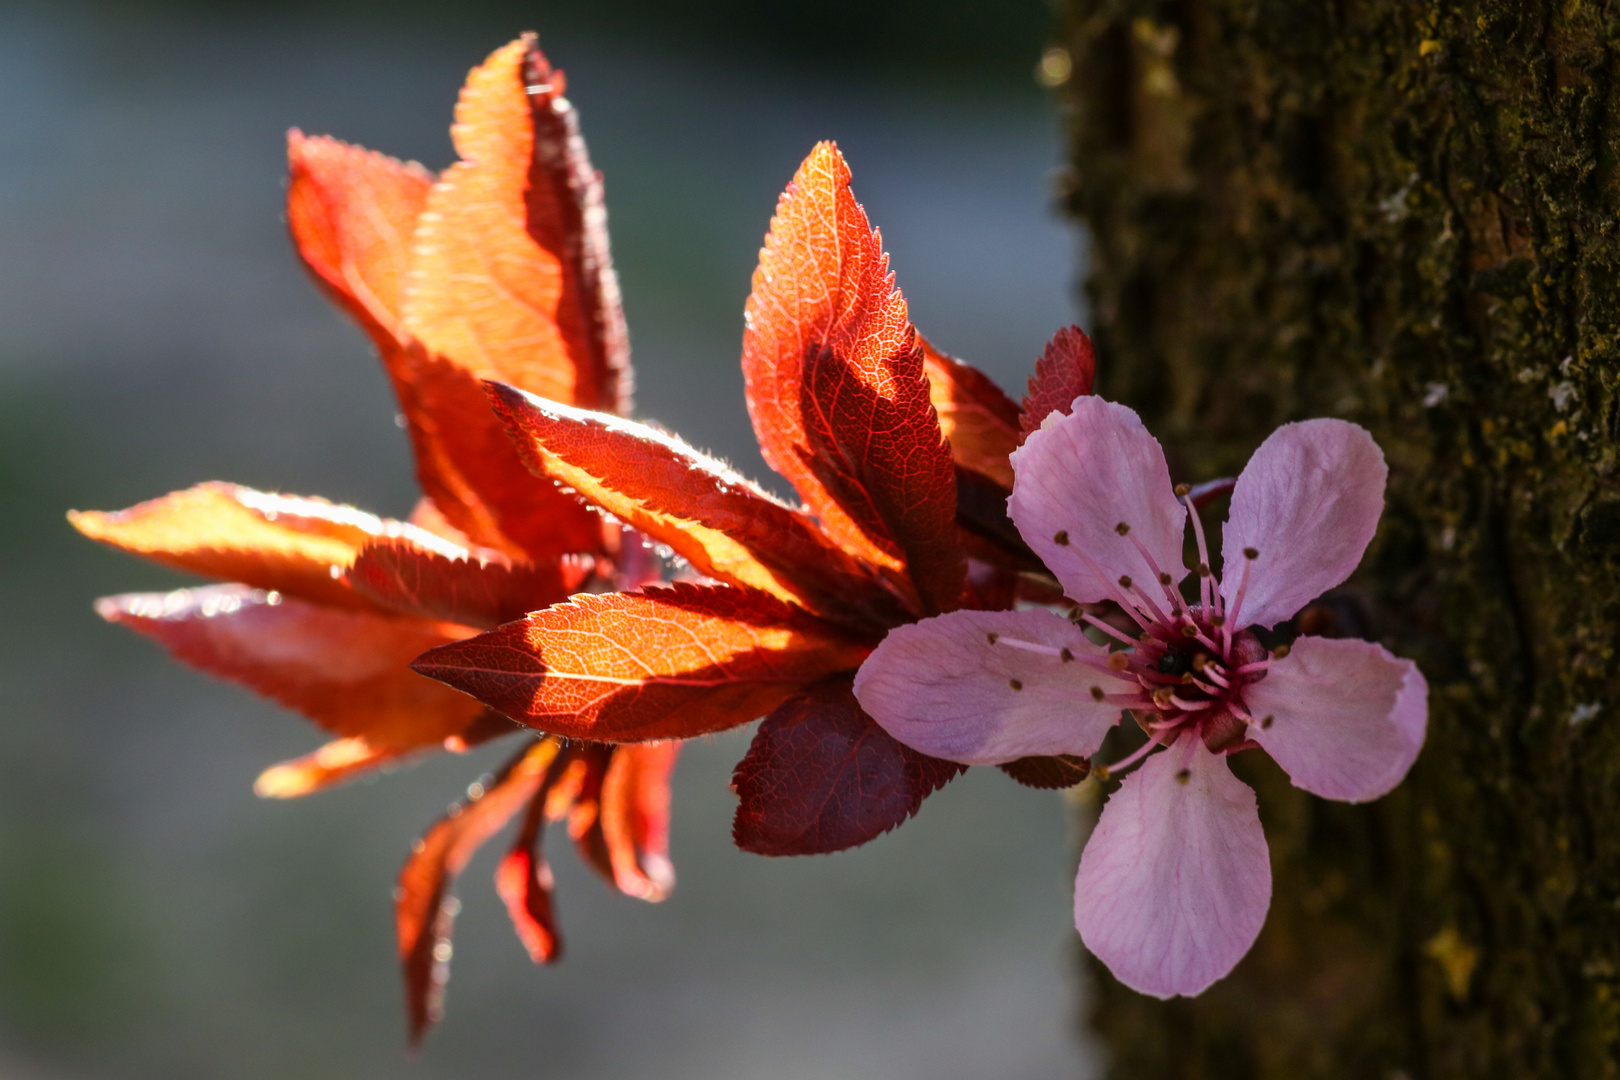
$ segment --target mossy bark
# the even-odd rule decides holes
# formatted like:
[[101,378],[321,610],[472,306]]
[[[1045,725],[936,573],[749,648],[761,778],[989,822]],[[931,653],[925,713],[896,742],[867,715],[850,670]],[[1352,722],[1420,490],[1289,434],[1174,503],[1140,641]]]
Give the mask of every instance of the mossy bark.
[[1267,432],[1283,421],[1332,414],[1367,425],[1391,461],[1388,509],[1363,567],[1332,609],[1346,627],[1418,660],[1432,685],[1429,742],[1405,785],[1375,805],[1349,807],[1306,796],[1257,753],[1234,760],[1257,789],[1274,860],[1275,896],[1261,940],[1234,974],[1197,999],[1162,1003],[1128,992],[1098,967],[1091,1017],[1121,1078],[1620,1077],[1620,305],[1620,5],[1540,0],[1449,5],[1401,0],[1064,0],[1061,35],[1074,70],[1062,90],[1073,142],[1065,198],[1091,235],[1089,284],[1103,393],[1134,406],[1167,445],[1178,480],[1234,473]]

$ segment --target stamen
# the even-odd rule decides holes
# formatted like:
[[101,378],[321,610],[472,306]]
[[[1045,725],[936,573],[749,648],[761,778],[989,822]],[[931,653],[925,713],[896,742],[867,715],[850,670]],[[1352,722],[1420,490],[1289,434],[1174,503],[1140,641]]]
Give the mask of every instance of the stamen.
[[1115,774],[1121,773],[1136,764],[1154,750],[1163,744],[1154,739],[1150,738],[1147,742],[1125,758],[1111,765],[1093,766],[1093,772],[1098,774],[1100,779],[1106,780]]
[[1126,536],[1130,531],[1130,526],[1128,523],[1121,521],[1115,527],[1115,532],[1122,536]]
[[1194,701],[1187,701],[1172,693],[1170,700],[1171,704],[1183,711],[1190,712],[1205,710],[1218,703],[1212,700]]
[[[1139,640],[1128,635],[1100,619],[1088,613],[1081,613],[1081,619],[1088,624],[1110,635],[1128,646],[1135,646]],[[1152,640],[1150,637],[1144,640]]]
[[1120,672],[1126,670],[1129,666],[1130,661],[1126,653],[1119,651],[1109,653],[1107,660],[1107,666],[1111,671]]
[[999,639],[1001,644],[1007,647],[1050,657],[1058,657],[1065,650],[1037,643],[1024,641],[1019,639],[1003,637]]
[[1021,691],[1024,685],[1022,681],[1015,678],[1016,679],[1009,679],[1009,685],[1012,690],[1017,691]]
[[1145,592],[1135,585],[1132,578],[1127,574],[1119,578],[1118,584],[1140,600],[1144,608],[1159,622],[1169,621],[1158,606]]
[[1075,658],[1074,653],[1067,647],[1063,647],[1059,653],[1061,661],[1065,663],[1072,662]]
[[1279,660],[1287,657],[1291,651],[1291,646],[1288,644],[1280,644],[1272,652],[1272,659]]
[[988,644],[995,645],[999,639],[999,635],[995,632],[988,632],[986,636]]
[[[1201,675],[1215,683],[1223,689],[1229,690],[1232,685],[1230,681],[1221,675],[1217,669],[1217,665],[1212,664],[1207,666],[1201,671]],[[1244,670],[1240,668],[1239,671]]]
[[1119,590],[1112,579],[1082,547],[1075,547],[1074,551],[1082,560],[1090,571],[1107,587],[1116,603],[1145,631],[1151,631],[1150,621],[1139,612]]
[[1060,546],[1067,546],[1070,541],[1068,530],[1060,530],[1054,534],[1053,541]]
[[1191,520],[1196,540],[1199,562],[1198,566],[1200,597],[1205,611],[1215,610],[1211,592],[1218,596],[1218,591],[1212,589],[1211,575],[1209,569],[1210,559],[1205,535],[1201,522],[1201,517],[1188,498],[1182,497],[1187,513]]
[[1229,647],[1232,626],[1240,626],[1239,620],[1241,616],[1242,606],[1254,563],[1258,556],[1258,550],[1252,547],[1247,547],[1242,550],[1245,559],[1238,589],[1230,608],[1226,614],[1230,626],[1223,628],[1223,635],[1226,639]]
[[1130,539],[1140,555],[1157,578],[1165,598],[1173,608],[1179,607],[1181,600],[1180,594],[1173,590],[1174,577],[1161,569],[1149,551],[1139,538],[1132,536]]
[[1271,666],[1273,661],[1270,659],[1243,664],[1234,669],[1234,674],[1239,675],[1247,674],[1253,672],[1266,670]]

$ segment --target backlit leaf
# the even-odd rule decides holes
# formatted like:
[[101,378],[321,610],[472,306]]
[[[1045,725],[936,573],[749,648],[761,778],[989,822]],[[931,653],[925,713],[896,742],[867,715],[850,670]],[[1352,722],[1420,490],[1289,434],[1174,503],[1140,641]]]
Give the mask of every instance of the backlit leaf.
[[424,650],[470,634],[470,630],[450,624],[325,606],[240,585],[219,585],[164,593],[126,594],[97,601],[97,611],[106,620],[124,625],[161,643],[176,657],[207,672],[248,687],[304,715],[335,735],[362,740],[374,751],[396,753],[437,746],[468,727],[484,711],[478,703],[408,669],[409,661]]
[[630,744],[616,747],[602,784],[599,826],[609,857],[615,885],[622,893],[655,902],[665,898],[674,885],[674,870],[669,858],[670,780],[680,749],[679,741]]
[[288,135],[287,221],[301,259],[330,295],[376,337],[382,334],[400,338],[401,300],[410,269],[414,232],[434,179],[424,168],[327,137],[307,137],[294,128]]
[[533,471],[576,489],[583,497],[687,559],[699,573],[734,584],[752,587],[819,612],[846,611],[863,605],[896,611],[896,599],[868,570],[827,539],[811,517],[782,504],[717,460],[700,453],[673,436],[631,421],[556,404],[498,384],[491,384],[491,398]]
[[403,539],[373,542],[361,550],[345,577],[355,590],[379,606],[401,614],[483,628],[493,627],[567,598],[589,574],[589,561],[560,561],[544,565],[498,559],[454,558]]
[[924,353],[924,370],[929,382],[930,399],[938,415],[942,432],[950,444],[952,458],[958,467],[972,470],[992,479],[1010,491],[1014,477],[1007,457],[1018,445],[1020,433],[1020,408],[984,374],[972,366],[940,352],[924,339],[918,338]]
[[962,771],[964,766],[923,755],[896,741],[861,709],[853,694],[849,677],[829,680],[781,705],[762,722],[746,756],[737,764],[732,781],[740,800],[733,826],[734,840],[741,849],[761,855],[796,855],[832,852],[860,845],[900,825],[917,812],[923,799]]
[[471,639],[436,648],[414,662],[415,670],[440,680],[541,731],[604,742],[631,742],[683,738],[728,729],[763,715],[803,685],[830,673],[856,667],[870,647],[846,641],[818,620],[766,594],[736,587],[679,584],[632,593],[584,594]]
[[419,529],[320,499],[270,494],[227,483],[209,482],[116,512],[70,512],[69,521],[87,537],[180,570],[339,606],[368,607],[369,602],[352,591],[341,575],[366,544],[382,538],[406,538],[423,549],[453,555],[458,549]]
[[496,378],[558,401],[617,412],[628,410],[628,341],[609,253],[600,179],[589,162],[573,108],[565,98],[563,74],[552,70],[530,34],[496,51],[467,77],[451,134],[461,159],[442,174],[429,195],[419,224],[405,310],[406,327],[432,353],[450,359],[480,378]]
[[556,740],[544,739],[525,748],[487,784],[474,785],[467,800],[454,806],[418,840],[399,878],[394,901],[398,947],[405,974],[410,1041],[416,1045],[428,1028],[441,1017],[451,951],[450,937],[456,908],[449,892],[454,879],[465,867],[472,855],[538,794],[560,747]]
[[1037,361],[1035,374],[1028,380],[1028,392],[1023,401],[1022,433],[1020,439],[1039,428],[1042,422],[1053,412],[1067,415],[1071,410],[1074,399],[1091,393],[1095,369],[1094,351],[1089,337],[1077,327],[1071,326],[1059,330],[1050,341]]
[[955,507],[953,467],[929,394],[922,353],[877,236],[849,189],[849,169],[832,143],[822,143],[808,157],[781,198],[755,272],[746,314],[743,361],[749,409],[765,461],[789,479],[831,535],[852,553],[890,569],[907,568],[926,611],[949,609],[960,599],[964,568],[951,525]]

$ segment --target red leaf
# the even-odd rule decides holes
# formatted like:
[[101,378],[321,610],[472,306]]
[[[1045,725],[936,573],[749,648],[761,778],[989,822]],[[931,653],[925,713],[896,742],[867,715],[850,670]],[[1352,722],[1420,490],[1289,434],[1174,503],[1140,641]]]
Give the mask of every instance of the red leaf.
[[[560,958],[563,944],[556,928],[553,898],[554,876],[541,851],[549,795],[574,758],[570,747],[562,747],[550,762],[539,785],[530,799],[519,834],[497,868],[495,876],[496,889],[531,960],[537,963],[551,963]],[[544,740],[541,745],[554,744],[556,740]]]
[[919,335],[919,342],[924,352],[924,370],[929,382],[930,397],[956,465],[984,475],[1010,490],[1014,477],[1007,456],[1018,446],[1020,434],[1020,408],[984,374],[972,366],[940,352]]
[[1080,783],[1090,774],[1090,759],[1069,755],[1023,757],[997,767],[1020,784],[1033,788],[1050,790],[1068,788]]
[[475,785],[466,801],[455,806],[418,840],[400,875],[395,896],[395,915],[399,954],[404,968],[411,1044],[416,1045],[428,1028],[440,1018],[450,955],[450,936],[456,907],[448,892],[454,879],[474,854],[528,802],[537,798],[558,752],[557,740],[546,739],[529,746],[508,762],[488,785]]
[[858,667],[868,648],[840,638],[824,623],[761,592],[734,587],[678,585],[632,593],[585,594],[471,639],[436,648],[418,659],[412,668],[482,700],[499,711],[540,730],[570,737],[608,742],[632,742],[691,737],[737,726],[769,711],[803,685],[832,672]]
[[705,456],[674,437],[635,422],[553,403],[500,384],[490,384],[491,399],[533,471],[576,490],[581,496],[685,557],[699,573],[733,584],[755,588],[823,614],[872,607],[893,618],[901,611],[894,597],[865,566],[831,543],[808,515],[784,505],[713,458]]
[[288,133],[289,172],[286,216],[296,247],[307,268],[332,297],[375,336],[401,337],[399,322],[405,284],[410,271],[413,236],[434,178],[423,168],[326,137],[307,138],[295,128]]
[[357,737],[330,741],[309,754],[266,768],[254,782],[254,793],[263,798],[297,798],[337,784],[381,766],[402,756],[400,750],[372,746],[366,739]]
[[756,271],[746,311],[743,363],[750,412],[765,460],[791,482],[834,539],[857,556],[891,569],[907,568],[926,611],[948,610],[961,596],[964,566],[951,526],[955,507],[953,465],[930,400],[922,354],[878,238],[849,189],[849,170],[833,144],[823,142],[808,157],[781,198]]
[[183,571],[345,607],[370,607],[369,602],[352,591],[341,575],[365,545],[380,538],[406,538],[428,550],[455,553],[457,549],[412,526],[318,499],[268,494],[229,483],[209,482],[116,512],[69,512],[69,521],[89,538]]
[[673,741],[616,746],[601,787],[599,825],[617,889],[628,895],[652,902],[663,900],[674,886],[674,870],[669,858],[670,792],[669,782],[681,745]]
[[761,724],[746,756],[737,764],[732,782],[740,800],[733,826],[734,840],[742,850],[764,855],[794,855],[832,852],[860,845],[900,825],[917,812],[923,799],[960,773],[964,766],[923,755],[899,743],[865,714],[853,696],[851,679],[838,677],[784,703]]
[[1023,404],[1022,433],[1019,440],[1038,429],[1047,416],[1054,412],[1066,415],[1070,412],[1075,398],[1091,393],[1095,369],[1095,359],[1092,344],[1086,334],[1076,326],[1060,329],[1048,344],[1037,362],[1035,374],[1030,378]]
[[356,591],[381,607],[402,614],[484,628],[490,628],[565,599],[589,574],[590,562],[571,561],[540,565],[508,562],[497,559],[451,558],[406,540],[387,540],[366,545],[346,574],[346,580]]
[[182,661],[247,687],[302,713],[336,735],[361,740],[375,753],[398,753],[438,745],[467,728],[484,711],[477,702],[408,670],[410,660],[427,648],[455,640],[469,631],[451,624],[326,607],[237,585],[221,585],[170,592],[112,596],[96,602],[99,615],[157,640]]
[[628,410],[628,341],[609,253],[600,179],[589,163],[561,72],[553,72],[530,34],[496,51],[467,77],[451,133],[461,159],[442,174],[429,196],[417,230],[412,273],[405,306],[405,326],[430,352],[447,357],[479,377],[499,379],[552,399],[615,412]]

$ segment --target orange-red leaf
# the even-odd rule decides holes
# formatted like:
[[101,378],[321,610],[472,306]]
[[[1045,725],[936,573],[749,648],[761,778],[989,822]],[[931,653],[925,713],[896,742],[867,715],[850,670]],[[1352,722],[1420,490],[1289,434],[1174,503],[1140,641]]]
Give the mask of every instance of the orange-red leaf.
[[670,435],[632,421],[549,402],[501,384],[490,384],[492,400],[532,470],[576,490],[581,496],[684,557],[701,573],[732,584],[754,588],[821,613],[846,612],[865,606],[891,613],[899,608],[896,599],[865,566],[831,543],[808,515],[780,503],[740,475]]
[[591,572],[589,560],[570,560],[541,565],[490,558],[454,558],[407,540],[376,541],[363,548],[345,576],[352,588],[381,607],[406,615],[488,629],[567,598]]
[[373,746],[365,738],[355,737],[330,741],[309,754],[266,768],[254,782],[254,793],[263,798],[297,798],[337,784],[403,756],[400,749]]
[[1020,408],[982,372],[968,364],[940,352],[924,339],[918,338],[924,353],[924,370],[929,382],[930,398],[938,416],[942,432],[950,444],[952,457],[957,467],[969,469],[988,477],[1010,490],[1014,477],[1007,457],[1018,445],[1020,433]]
[[952,461],[930,398],[922,354],[878,237],[850,191],[848,167],[832,143],[822,143],[808,157],[781,198],[762,252],[746,311],[743,363],[750,412],[765,460],[790,480],[832,536],[852,553],[891,569],[906,567],[926,611],[949,609],[960,599],[965,567],[951,527],[956,505]]
[[964,770],[962,765],[923,755],[896,741],[861,709],[848,678],[831,679],[784,703],[762,722],[746,756],[737,764],[732,782],[740,800],[733,826],[734,841],[744,850],[763,855],[793,855],[827,853],[860,845],[900,825],[917,812],[923,799]]
[[868,648],[841,638],[824,623],[764,593],[739,587],[678,585],[632,593],[585,594],[476,637],[437,648],[416,660],[415,670],[438,679],[541,731],[606,742],[636,742],[689,737],[734,727],[766,713],[801,686],[831,672],[855,668]]
[[140,555],[176,569],[325,603],[353,607],[369,607],[342,579],[342,573],[366,544],[381,538],[407,538],[422,548],[453,555],[458,549],[414,527],[320,499],[270,494],[227,483],[209,482],[116,512],[70,512],[68,520],[86,536],[121,550]]
[[336,735],[363,740],[373,751],[398,753],[438,745],[467,728],[484,711],[478,703],[409,670],[409,661],[424,650],[459,638],[471,632],[455,625],[323,606],[239,585],[220,585],[163,593],[129,594],[104,598],[96,603],[99,615],[157,640],[178,658],[205,671],[246,686],[305,715]]
[[1066,415],[1071,411],[1074,399],[1091,393],[1095,370],[1095,358],[1092,345],[1087,335],[1077,327],[1071,326],[1059,330],[1050,341],[1037,361],[1035,374],[1028,380],[1028,392],[1024,399],[1020,440],[1038,428],[1053,411]]
[[543,794],[536,794],[530,801],[517,839],[498,865],[495,876],[496,891],[505,905],[521,942],[535,963],[552,963],[561,957],[562,942],[556,926],[553,895],[556,880],[542,852],[546,800]]
[[561,73],[552,70],[530,34],[498,50],[470,73],[457,106],[452,136],[461,159],[443,173],[430,193],[419,224],[405,310],[405,326],[431,351],[484,378],[497,378],[556,400],[617,412],[628,411],[628,343],[608,247],[600,178],[590,165]]
[[601,787],[599,826],[617,889],[628,895],[654,902],[664,899],[674,885],[674,870],[669,858],[670,779],[681,744],[672,741],[616,746]]
[[299,256],[331,296],[374,335],[400,336],[401,301],[410,269],[414,232],[434,179],[417,163],[407,163],[327,137],[307,137],[295,128],[288,135],[289,172],[286,216]]
[[473,854],[539,793],[560,748],[556,740],[548,739],[532,744],[508,762],[488,785],[474,785],[466,801],[451,808],[416,844],[400,875],[394,901],[399,954],[404,968],[411,1043],[416,1045],[429,1027],[440,1018],[450,956],[450,935],[456,909],[448,890]]

